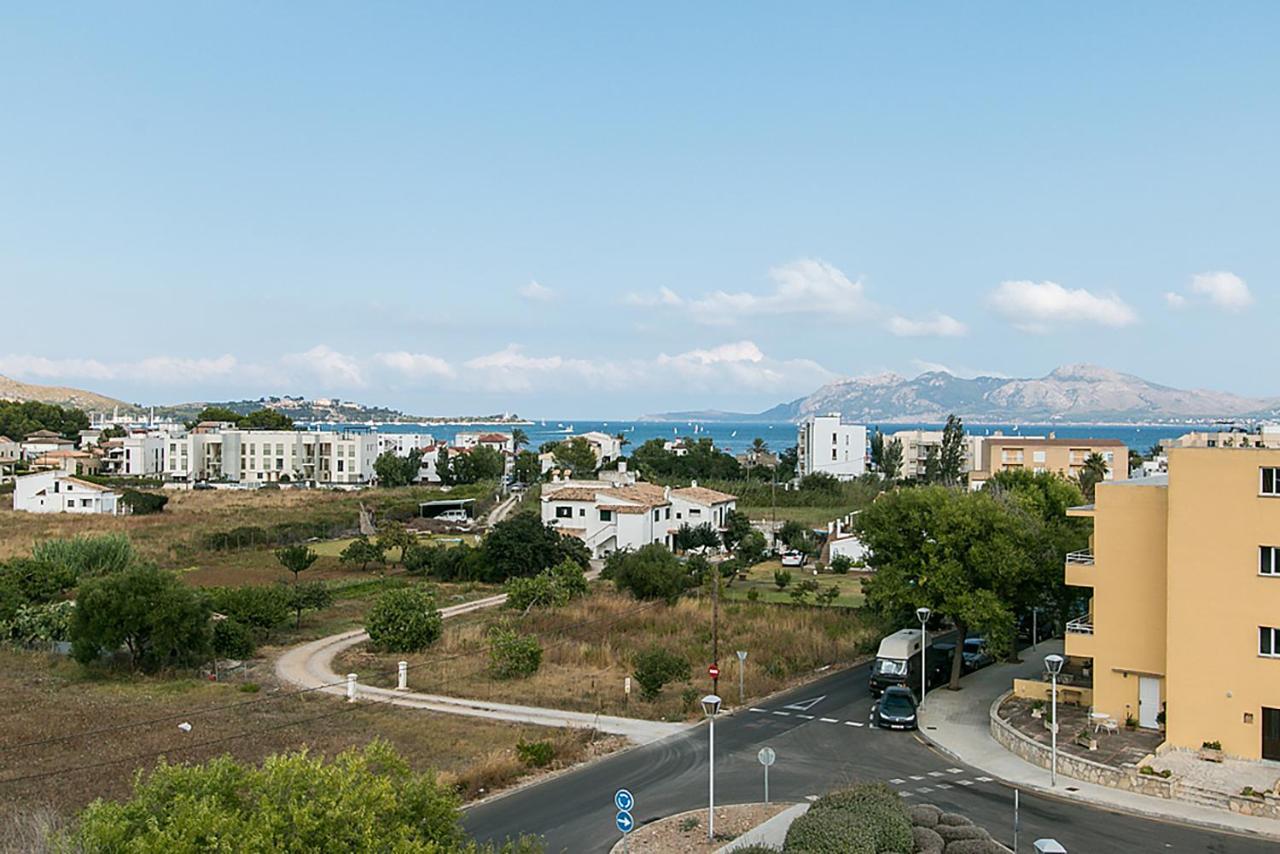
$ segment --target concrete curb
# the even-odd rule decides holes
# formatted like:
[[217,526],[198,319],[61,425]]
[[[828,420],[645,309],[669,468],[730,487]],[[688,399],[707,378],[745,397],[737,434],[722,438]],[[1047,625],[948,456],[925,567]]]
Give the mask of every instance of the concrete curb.
[[761,844],[781,848],[791,824],[798,818],[806,813],[811,806],[810,802],[802,802],[791,806],[717,850],[714,854],[725,854],[746,846]]

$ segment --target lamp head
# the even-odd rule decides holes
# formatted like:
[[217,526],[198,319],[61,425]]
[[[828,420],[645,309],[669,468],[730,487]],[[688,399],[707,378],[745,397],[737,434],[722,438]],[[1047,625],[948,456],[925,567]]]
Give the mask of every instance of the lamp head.
[[1044,661],[1047,671],[1054,676],[1058,675],[1061,671],[1065,661],[1062,655],[1055,654],[1050,654],[1045,657]]
[[927,623],[931,614],[931,609],[924,607],[918,607],[915,612],[918,620],[921,624]]
[[720,697],[714,694],[710,694],[702,698],[701,702],[704,712],[707,717],[713,717],[718,714],[722,702]]

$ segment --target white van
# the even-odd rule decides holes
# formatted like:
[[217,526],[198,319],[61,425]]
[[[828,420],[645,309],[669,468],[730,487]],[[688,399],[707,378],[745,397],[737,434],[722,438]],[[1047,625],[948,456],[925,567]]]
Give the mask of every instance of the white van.
[[465,509],[451,509],[442,512],[433,518],[446,522],[465,523],[471,521]]

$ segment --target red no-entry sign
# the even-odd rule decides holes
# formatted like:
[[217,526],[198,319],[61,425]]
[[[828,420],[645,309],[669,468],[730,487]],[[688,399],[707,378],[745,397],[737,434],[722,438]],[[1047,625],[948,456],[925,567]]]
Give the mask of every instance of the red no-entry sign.
[[715,664],[711,664],[708,669],[709,676],[713,679],[717,679],[720,674],[719,667]]

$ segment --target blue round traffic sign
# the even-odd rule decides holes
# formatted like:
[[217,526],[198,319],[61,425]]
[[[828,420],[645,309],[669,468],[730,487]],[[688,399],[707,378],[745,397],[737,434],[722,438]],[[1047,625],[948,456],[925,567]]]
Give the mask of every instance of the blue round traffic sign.
[[614,802],[617,809],[621,812],[628,812],[632,810],[634,806],[634,798],[632,794],[628,789],[622,788],[615,793]]
[[631,832],[634,827],[634,821],[630,812],[622,810],[615,815],[615,823],[618,830],[625,834]]

